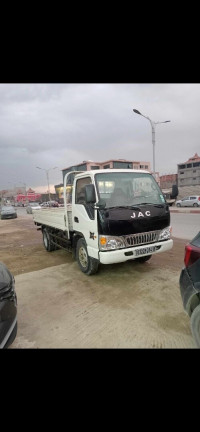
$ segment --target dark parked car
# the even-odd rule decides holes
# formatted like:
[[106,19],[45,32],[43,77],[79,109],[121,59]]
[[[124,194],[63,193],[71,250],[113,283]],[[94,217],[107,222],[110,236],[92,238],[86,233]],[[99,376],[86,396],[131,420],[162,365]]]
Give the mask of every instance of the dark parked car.
[[190,318],[190,321],[192,334],[197,345],[200,349],[200,231],[193,240],[185,246],[185,255],[184,259],[185,267],[182,269],[180,277],[180,290],[182,298],[184,308]]
[[0,262],[0,348],[8,348],[13,342],[16,336],[17,332],[17,298],[15,290],[15,281],[13,276],[8,269],[4,263]]
[[17,214],[16,209],[12,206],[8,206],[8,205],[6,206],[2,206],[0,209],[1,219],[17,218]]

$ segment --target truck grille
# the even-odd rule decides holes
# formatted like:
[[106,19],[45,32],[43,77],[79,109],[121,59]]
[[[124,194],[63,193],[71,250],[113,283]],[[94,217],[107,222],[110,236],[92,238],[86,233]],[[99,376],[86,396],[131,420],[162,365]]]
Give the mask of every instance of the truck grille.
[[131,247],[151,243],[157,242],[159,237],[160,231],[151,231],[153,232],[148,232],[130,235],[124,236],[125,243],[126,247]]

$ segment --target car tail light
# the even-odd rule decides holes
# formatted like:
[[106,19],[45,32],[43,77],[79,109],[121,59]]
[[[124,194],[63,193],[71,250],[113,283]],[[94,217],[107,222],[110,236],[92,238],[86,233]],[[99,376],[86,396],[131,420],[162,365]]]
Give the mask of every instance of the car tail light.
[[185,253],[184,262],[186,267],[191,266],[189,265],[195,264],[193,263],[199,259],[200,259],[200,248],[193,246],[190,244],[185,246]]
[[198,198],[199,202],[200,200],[200,195]]

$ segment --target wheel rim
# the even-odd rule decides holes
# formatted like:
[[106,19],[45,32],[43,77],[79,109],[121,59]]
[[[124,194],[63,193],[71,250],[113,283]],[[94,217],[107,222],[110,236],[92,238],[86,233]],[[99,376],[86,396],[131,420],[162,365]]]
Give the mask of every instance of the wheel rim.
[[84,247],[80,247],[79,252],[79,259],[80,263],[82,266],[82,267],[86,268],[88,264],[88,260],[87,253]]

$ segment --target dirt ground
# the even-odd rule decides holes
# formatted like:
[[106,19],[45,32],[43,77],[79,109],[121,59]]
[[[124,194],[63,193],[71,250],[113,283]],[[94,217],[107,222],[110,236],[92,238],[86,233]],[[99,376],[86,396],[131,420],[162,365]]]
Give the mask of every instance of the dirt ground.
[[174,238],[174,246],[170,251],[155,255],[145,264],[130,261],[116,265],[100,265],[99,272],[95,275],[88,277],[80,271],[76,262],[69,253],[63,250],[57,250],[48,254],[43,245],[41,231],[37,231],[32,219],[32,215],[27,215],[24,208],[20,213],[18,218],[13,220],[0,220],[0,261],[4,262],[16,278],[16,284],[18,300],[18,334],[11,348],[139,348],[196,348],[192,337],[188,318],[183,308],[179,287],[179,278],[184,256],[184,247],[187,241]]
[[[17,219],[4,220],[0,220],[0,261],[3,261],[14,275],[17,275],[38,270],[72,261],[71,254],[63,250],[58,250],[52,253],[47,253],[43,245],[41,231],[38,231],[32,220],[32,215],[27,215],[24,208],[24,214],[20,215]],[[180,271],[183,265],[184,250],[185,240],[177,239],[174,238],[174,244],[173,249],[166,253],[156,254],[149,262],[153,268],[156,267],[168,268]]]

